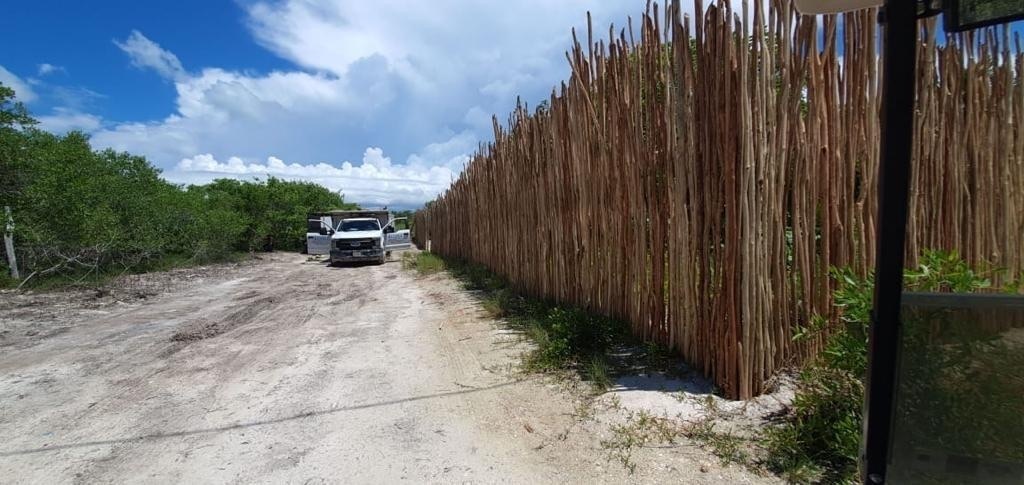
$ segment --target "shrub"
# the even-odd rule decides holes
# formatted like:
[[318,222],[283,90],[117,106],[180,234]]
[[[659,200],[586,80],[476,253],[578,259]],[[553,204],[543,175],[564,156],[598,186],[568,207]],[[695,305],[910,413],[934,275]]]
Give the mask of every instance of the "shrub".
[[[833,297],[841,325],[834,329],[820,355],[801,372],[796,395],[790,411],[783,424],[767,431],[768,465],[795,481],[818,480],[829,482],[854,481],[861,434],[864,384],[867,368],[867,344],[874,285],[873,275],[858,277],[851,269],[834,269],[830,273],[838,284]],[[918,291],[973,292],[990,286],[989,281],[970,268],[955,252],[925,251],[917,267],[905,271],[904,284],[907,289]],[[797,339],[827,331],[826,318],[817,318],[811,327],[798,333]]]
[[767,446],[770,452],[768,461],[769,467],[788,475],[794,481],[801,481],[794,477],[824,475],[827,482],[838,482],[852,478],[856,471],[858,450],[861,434],[861,418],[864,387],[861,378],[845,370],[832,368],[822,365],[812,365],[801,373],[798,390],[785,425],[767,430]]
[[111,150],[93,151],[86,135],[76,131],[60,136],[33,128],[36,123],[21,104],[13,101],[14,91],[0,84],[0,206],[10,206],[13,212],[15,244],[21,272],[34,286],[46,277],[58,281],[102,280],[107,275],[187,263],[218,261],[231,258],[236,252],[260,249],[298,249],[303,246],[307,212],[356,207],[345,203],[341,195],[313,183],[285,181],[273,178],[263,181],[215,180],[209,184],[184,188],[163,179],[159,170],[142,157]]

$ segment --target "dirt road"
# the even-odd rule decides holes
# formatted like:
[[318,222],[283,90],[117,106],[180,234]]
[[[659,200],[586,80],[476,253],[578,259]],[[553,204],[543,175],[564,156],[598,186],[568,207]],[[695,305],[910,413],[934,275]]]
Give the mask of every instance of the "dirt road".
[[254,263],[216,268],[204,274],[178,278],[157,294],[145,293],[122,299],[96,294],[103,303],[89,304],[79,295],[49,295],[50,301],[9,293],[0,296],[0,461],[0,483],[168,482],[385,483],[400,481],[446,483],[735,482],[760,480],[735,467],[697,471],[712,459],[693,446],[665,460],[657,449],[632,475],[602,448],[601,427],[581,422],[573,394],[549,379],[521,375],[513,370],[523,343],[480,315],[479,305],[446,277],[416,278],[394,262],[379,266],[331,268],[294,254],[276,254]]

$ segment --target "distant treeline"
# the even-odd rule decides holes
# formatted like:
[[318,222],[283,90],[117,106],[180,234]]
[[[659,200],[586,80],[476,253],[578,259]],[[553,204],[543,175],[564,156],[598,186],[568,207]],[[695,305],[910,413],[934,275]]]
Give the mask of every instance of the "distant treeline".
[[[33,128],[36,123],[21,104],[13,101],[13,91],[0,84],[0,210],[10,207],[15,251],[22,278],[73,275],[77,278],[161,266],[168,261],[201,263],[223,260],[239,252],[272,248],[292,250],[302,248],[307,212],[356,206],[345,203],[342,196],[316,184],[270,178],[265,181],[216,180],[206,185],[178,186],[160,178],[160,171],[143,157],[110,150],[94,151],[85,135],[75,132],[60,136]],[[9,272],[5,249],[4,259],[0,257],[1,283]],[[0,230],[8,217],[0,212]]]

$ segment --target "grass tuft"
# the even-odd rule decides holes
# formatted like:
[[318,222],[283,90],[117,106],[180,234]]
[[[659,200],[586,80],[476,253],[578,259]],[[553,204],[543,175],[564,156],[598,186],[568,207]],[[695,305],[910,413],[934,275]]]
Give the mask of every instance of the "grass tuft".
[[404,252],[401,261],[404,268],[414,270],[421,275],[428,275],[437,273],[444,270],[446,266],[444,261],[441,257],[429,252]]
[[633,453],[637,449],[652,445],[675,444],[679,437],[684,436],[684,430],[672,420],[656,416],[644,410],[630,412],[623,424],[616,424],[611,427],[611,437],[600,444],[608,451],[611,458],[619,462],[631,473],[635,472],[637,465],[633,458]]
[[719,431],[715,429],[715,420],[710,417],[698,421],[686,427],[683,434],[709,449],[714,455],[718,457],[723,465],[733,463],[746,466],[753,469],[754,465],[749,449],[750,443],[745,439],[729,431]]
[[424,275],[446,270],[468,290],[476,293],[485,311],[493,318],[500,318],[532,340],[536,348],[524,357],[523,369],[535,372],[550,372],[573,370],[601,391],[613,384],[609,353],[615,346],[631,339],[627,326],[619,321],[588,312],[582,309],[526,296],[517,292],[506,279],[494,273],[483,265],[457,260],[447,260],[430,253],[423,252],[403,257],[403,265]]

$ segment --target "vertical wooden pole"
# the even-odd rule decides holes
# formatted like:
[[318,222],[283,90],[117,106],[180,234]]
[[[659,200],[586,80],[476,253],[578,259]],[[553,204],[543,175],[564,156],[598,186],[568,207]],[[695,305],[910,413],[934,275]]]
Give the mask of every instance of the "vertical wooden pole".
[[10,207],[5,205],[5,232],[4,236],[5,250],[7,257],[11,277],[15,279],[20,279],[20,274],[18,268],[14,247],[13,232],[14,225]]

